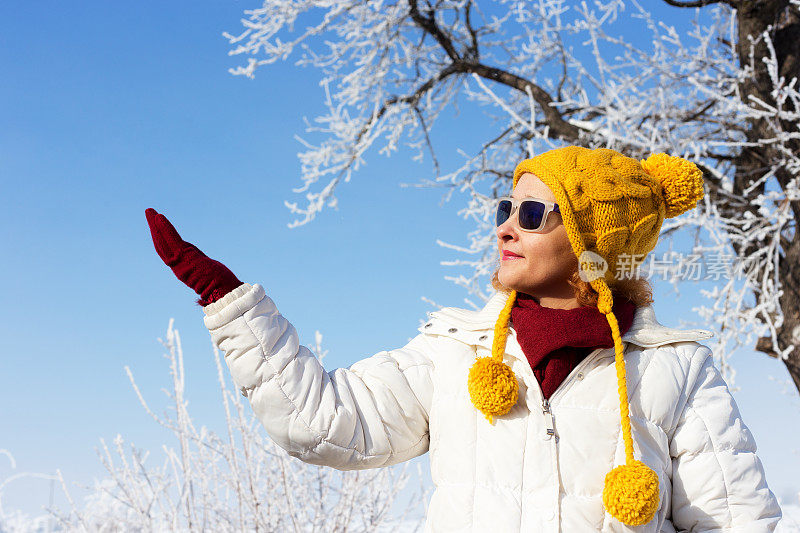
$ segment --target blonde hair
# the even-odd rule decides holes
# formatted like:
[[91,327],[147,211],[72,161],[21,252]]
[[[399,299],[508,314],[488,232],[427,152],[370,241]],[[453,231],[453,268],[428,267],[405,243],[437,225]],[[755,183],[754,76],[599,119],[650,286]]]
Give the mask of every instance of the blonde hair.
[[[654,302],[652,286],[646,278],[635,276],[618,280],[610,287],[613,296],[621,296],[633,302],[637,307],[649,305]],[[589,283],[581,279],[577,269],[567,281],[574,289],[576,299],[580,305],[586,307],[597,308],[598,294]],[[493,288],[498,291],[506,292],[510,289],[499,282],[499,265],[492,274],[491,283]]]

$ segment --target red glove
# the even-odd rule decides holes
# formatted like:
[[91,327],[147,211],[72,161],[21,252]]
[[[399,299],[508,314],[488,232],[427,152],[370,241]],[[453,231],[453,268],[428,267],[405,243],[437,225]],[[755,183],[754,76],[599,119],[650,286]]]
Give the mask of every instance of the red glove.
[[194,290],[201,298],[197,300],[198,304],[205,306],[218,300],[234,289],[243,284],[231,271],[220,262],[210,259],[194,245],[183,240],[173,226],[166,217],[149,208],[145,212],[155,247],[159,256],[181,281]]

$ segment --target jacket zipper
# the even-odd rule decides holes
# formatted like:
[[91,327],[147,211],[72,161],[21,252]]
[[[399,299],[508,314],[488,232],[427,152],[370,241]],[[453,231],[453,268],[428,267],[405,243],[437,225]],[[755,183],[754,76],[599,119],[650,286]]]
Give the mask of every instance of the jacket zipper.
[[[545,415],[546,433],[546,439],[548,440],[555,435],[554,424],[554,416],[550,409],[549,402],[547,398],[543,398],[542,402],[543,414]],[[558,439],[556,436],[556,442]]]
[[542,401],[542,409],[545,420],[546,429],[545,440],[548,440],[554,437],[558,443],[558,437],[555,432],[555,419],[554,414],[551,409],[551,400],[564,391],[578,373],[593,360],[597,354],[606,349],[598,348],[593,352],[586,356],[572,371],[554,392],[550,399],[544,398],[543,392],[534,375],[534,381]]

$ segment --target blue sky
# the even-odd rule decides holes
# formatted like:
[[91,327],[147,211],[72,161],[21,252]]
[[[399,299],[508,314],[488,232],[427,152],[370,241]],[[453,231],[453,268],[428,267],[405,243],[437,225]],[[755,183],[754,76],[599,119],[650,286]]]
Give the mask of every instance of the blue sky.
[[[18,470],[51,473],[60,468],[68,481],[86,483],[104,474],[93,448],[119,434],[141,447],[156,451],[168,436],[141,410],[122,367],[129,365],[146,398],[161,410],[169,375],[159,342],[172,316],[184,342],[190,411],[199,423],[220,428],[221,415],[210,341],[192,292],[176,280],[155,254],[143,213],[150,206],[167,215],[185,238],[230,267],[242,280],[261,283],[307,344],[317,329],[323,333],[327,368],[347,366],[378,351],[403,345],[430,308],[422,295],[444,305],[462,306],[465,292],[443,278],[457,272],[438,263],[460,257],[436,244],[436,239],[463,245],[471,224],[457,217],[461,197],[441,205],[441,190],[398,187],[430,175],[429,163],[416,164],[403,151],[388,158],[370,152],[366,165],[338,192],[339,210],[326,210],[310,225],[290,230],[286,226],[294,219],[282,202],[304,200],[291,189],[300,185],[297,134],[303,134],[303,117],[312,118],[322,111],[317,72],[280,63],[261,70],[253,81],[226,72],[241,61],[230,56],[222,31],[237,33],[242,12],[254,2],[0,3],[0,58],[4,74],[0,79],[0,278],[4,281],[0,336],[5,340],[0,365],[0,444],[16,456]],[[784,394],[771,378],[787,379],[782,365],[762,354],[743,351],[736,356],[738,401],[745,422],[755,435],[772,489],[781,497],[798,492],[800,403],[795,393]],[[486,122],[479,114],[446,117],[436,131],[443,166],[450,169],[457,160],[455,147],[476,143],[474,131]],[[666,287],[658,287],[656,311],[662,323],[677,326],[697,301],[696,286],[687,283],[679,299]],[[48,483],[34,480],[16,482],[5,494],[4,505],[34,511],[47,502]],[[0,479],[13,473],[0,456]]]

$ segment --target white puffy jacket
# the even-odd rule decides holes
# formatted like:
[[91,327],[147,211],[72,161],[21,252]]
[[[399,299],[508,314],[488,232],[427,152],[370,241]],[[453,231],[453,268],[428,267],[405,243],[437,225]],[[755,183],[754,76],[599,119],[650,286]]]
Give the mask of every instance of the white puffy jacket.
[[309,349],[300,345],[295,328],[281,314],[260,285],[245,284],[205,309],[204,322],[222,351],[233,377],[273,440],[300,460],[344,470],[380,467],[401,462],[428,452],[435,489],[428,510],[425,531],[532,532],[634,531],[649,532],[765,532],[772,531],[782,515],[776,499],[768,487],[754,441],[707,347],[697,343],[713,334],[702,330],[678,330],[658,324],[651,306],[638,308],[631,329],[623,336],[635,456],[659,473],[661,504],[653,520],[636,528],[624,525],[605,512],[601,496],[606,472],[625,462],[613,348],[595,350],[576,367],[546,403],[511,324],[505,358],[521,383],[518,405],[491,425],[471,403],[467,388],[467,374],[476,357],[490,355],[494,325],[507,296],[498,292],[480,312],[449,307],[433,313],[415,338],[401,348],[380,352],[345,368],[326,372]]

